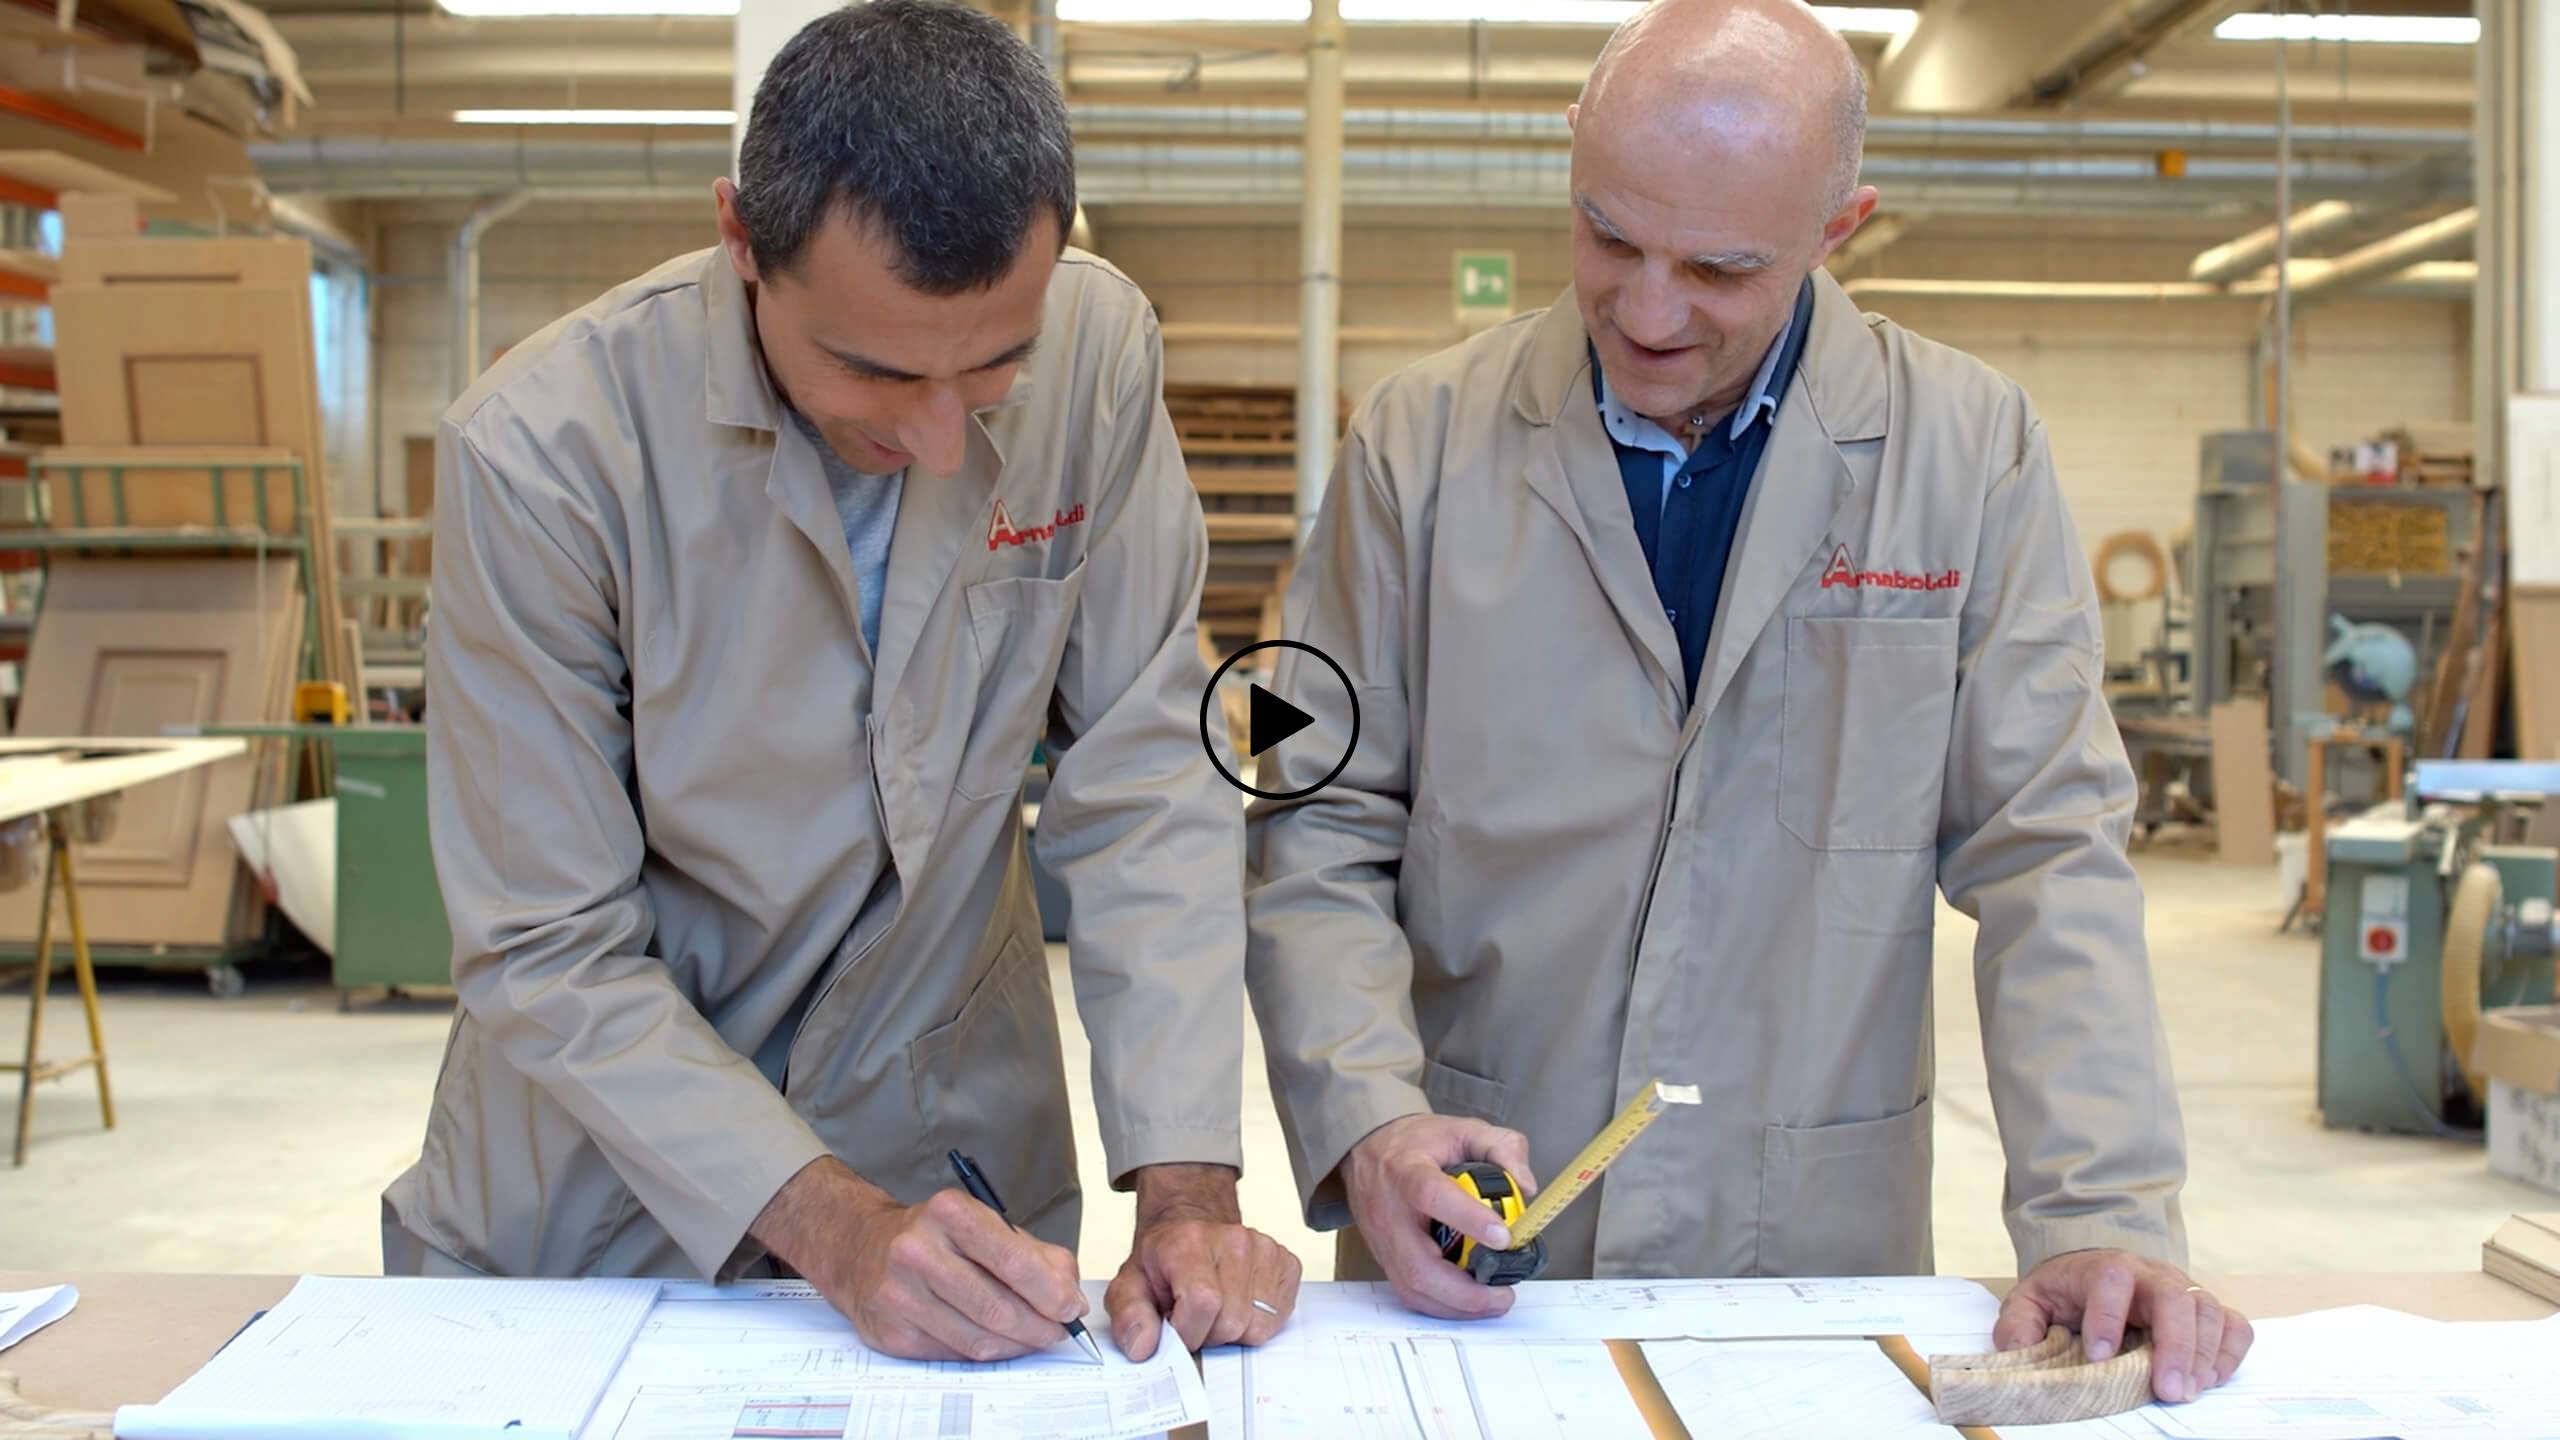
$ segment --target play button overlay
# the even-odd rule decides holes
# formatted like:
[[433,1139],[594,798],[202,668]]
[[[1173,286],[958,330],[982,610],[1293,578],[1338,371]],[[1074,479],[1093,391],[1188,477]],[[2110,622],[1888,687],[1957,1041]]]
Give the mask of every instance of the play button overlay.
[[[1291,800],[1317,793],[1341,776],[1357,746],[1360,722],[1356,695],[1342,666],[1315,647],[1292,640],[1269,640],[1239,649],[1218,667],[1203,695],[1200,713],[1201,741],[1218,773],[1239,790],[1264,799]],[[1217,711],[1218,685],[1240,661],[1266,650],[1299,651],[1322,664],[1283,664],[1288,672],[1285,681],[1276,677],[1274,683],[1296,694],[1296,701],[1258,683],[1249,686],[1246,747],[1249,755],[1259,760],[1283,746],[1295,773],[1307,773],[1295,766],[1312,746],[1332,754],[1332,762],[1315,783],[1291,790],[1268,789],[1248,784],[1229,769],[1212,737],[1212,717]],[[1347,716],[1347,733],[1339,724],[1326,720],[1327,715]]]
[[1259,684],[1250,685],[1249,704],[1248,749],[1251,756],[1258,757],[1267,750],[1314,724],[1314,717],[1283,700]]

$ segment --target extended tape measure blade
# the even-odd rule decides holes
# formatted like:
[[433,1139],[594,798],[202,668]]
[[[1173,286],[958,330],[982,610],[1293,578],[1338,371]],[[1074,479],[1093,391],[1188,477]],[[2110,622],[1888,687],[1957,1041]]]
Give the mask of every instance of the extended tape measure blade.
[[1656,1079],[1648,1085],[1580,1151],[1562,1174],[1533,1200],[1512,1233],[1514,1247],[1528,1244],[1580,1195],[1671,1105],[1699,1105],[1700,1093],[1695,1085],[1672,1085]]

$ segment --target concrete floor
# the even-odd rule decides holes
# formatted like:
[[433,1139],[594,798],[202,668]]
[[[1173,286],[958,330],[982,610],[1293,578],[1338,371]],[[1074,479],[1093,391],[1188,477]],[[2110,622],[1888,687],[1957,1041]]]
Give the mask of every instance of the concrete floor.
[[[0,1268],[359,1273],[378,1270],[377,1192],[413,1157],[450,1014],[450,1001],[418,1000],[340,1013],[324,979],[253,971],[246,997],[217,1002],[195,978],[110,975],[105,1004],[120,1129],[103,1134],[86,1075],[40,1089],[28,1167],[0,1172]],[[2192,1175],[2185,1202],[2196,1266],[2203,1273],[2476,1268],[2480,1241],[2512,1211],[2560,1208],[2560,1198],[2487,1174],[2480,1149],[2451,1142],[2327,1132],[2314,1111],[2316,945],[2275,935],[2274,873],[2156,854],[2143,859],[2155,967],[2189,1127]],[[2014,1263],[1998,1213],[2002,1164],[1984,1083],[1970,980],[1971,925],[1946,912],[1939,937],[1938,1262],[1945,1273],[2006,1274]],[[1312,1279],[1329,1273],[1330,1247],[1300,1224],[1257,1047],[1246,1063],[1247,1218],[1299,1249]],[[1132,1214],[1126,1196],[1088,1194],[1084,1252],[1088,1273],[1108,1275],[1124,1257]],[[62,981],[48,1010],[49,1054],[78,1035],[76,995]],[[21,986],[0,996],[0,1038],[23,1034],[26,998]],[[1079,1095],[1079,1145],[1089,1177],[1101,1169],[1087,1101]],[[1070,1018],[1067,1062],[1081,1092],[1087,1050]],[[1071,1007],[1061,950],[1052,950],[1062,1007]]]

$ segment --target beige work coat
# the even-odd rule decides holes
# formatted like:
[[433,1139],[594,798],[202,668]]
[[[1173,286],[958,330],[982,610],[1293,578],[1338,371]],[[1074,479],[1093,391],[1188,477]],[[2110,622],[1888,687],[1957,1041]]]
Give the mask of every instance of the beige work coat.
[[[386,1249],[412,1236],[444,1263],[508,1275],[736,1274],[763,1257],[745,1232],[784,1180],[827,1151],[909,1203],[951,1183],[946,1149],[979,1158],[1020,1224],[1073,1247],[1080,1207],[1059,1038],[1022,838],[1018,790],[1045,734],[1054,766],[1037,843],[1073,898],[1069,946],[1112,1176],[1157,1162],[1239,1162],[1241,807],[1201,749],[1196,608],[1207,556],[1201,514],[1160,399],[1160,343],[1150,306],[1125,276],[1071,251],[1049,287],[1041,345],[1004,405],[974,418],[959,474],[905,478],[874,657],[857,626],[858,589],[819,456],[767,379],[744,288],[716,249],[669,262],[517,346],[449,412],[440,430],[429,728],[433,849],[453,928],[459,1006],[419,1161],[386,1194]],[[770,1045],[789,1049],[779,1089],[750,1059]]]
[[[1747,500],[1693,704],[1593,396],[1590,352],[1573,295],[1390,377],[1360,407],[1285,611],[1288,633],[1334,656],[1358,688],[1360,743],[1340,783],[1304,801],[1259,804],[1249,822],[1248,979],[1311,1223],[1345,1222],[1336,1169],[1347,1149],[1384,1120],[1429,1108],[1518,1128],[1547,1180],[1651,1078],[1700,1084],[1705,1104],[1663,1118],[1547,1236],[1556,1275],[1787,1275],[1930,1270],[1933,890],[1982,923],[1976,971],[1991,1089],[2007,1157],[2006,1214],[2022,1267],[2089,1246],[2179,1257],[2183,1139],[2148,969],[2137,883],[2124,854],[2134,785],[2101,691],[2100,633],[2089,568],[2065,513],[2043,432],[2019,388],[1974,360],[1868,316],[1819,274],[1812,332]],[[1290,652],[1277,681],[1286,697],[1339,726],[1339,684]],[[1319,745],[1272,750],[1263,789],[1312,783],[1337,757]]]

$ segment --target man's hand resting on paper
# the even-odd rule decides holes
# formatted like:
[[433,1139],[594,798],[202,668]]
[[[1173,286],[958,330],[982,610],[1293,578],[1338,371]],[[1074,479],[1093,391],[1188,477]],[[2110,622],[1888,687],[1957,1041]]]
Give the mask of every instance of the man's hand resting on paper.
[[1136,1170],[1137,1218],[1132,1253],[1105,1293],[1113,1340],[1129,1359],[1143,1361],[1154,1354],[1168,1323],[1185,1348],[1194,1352],[1228,1344],[1261,1345],[1276,1335],[1295,1306],[1302,1270],[1301,1261],[1270,1237],[1242,1225],[1234,1169],[1221,1165],[1157,1165]]
[[2007,1295],[1994,1331],[1994,1344],[2001,1350],[2019,1349],[2040,1342],[2054,1323],[2077,1329],[2090,1360],[2103,1360],[2119,1352],[2128,1328],[2148,1329],[2153,1349],[2152,1382],[2154,1395],[2162,1402],[2184,1403],[2230,1380],[2245,1357],[2255,1336],[2248,1318],[2222,1304],[2177,1267],[2114,1250],[2090,1250],[2057,1255],[2036,1268]]

